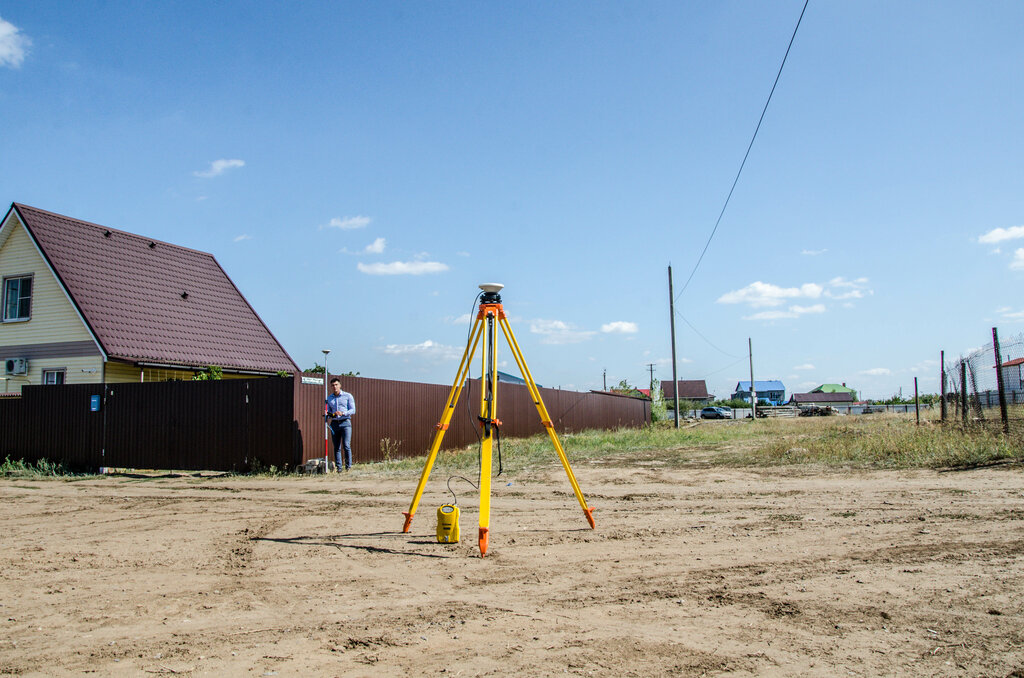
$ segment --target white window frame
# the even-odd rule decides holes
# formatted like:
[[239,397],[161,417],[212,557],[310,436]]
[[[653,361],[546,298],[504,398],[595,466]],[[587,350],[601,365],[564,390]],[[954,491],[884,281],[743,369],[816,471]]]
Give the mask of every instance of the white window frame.
[[[0,313],[3,313],[2,322],[26,322],[31,319],[32,301],[32,296],[34,289],[34,274],[9,275],[3,277],[3,289],[2,294],[3,298],[0,302],[2,306]],[[26,316],[20,316],[9,318],[7,317],[8,301],[8,282],[15,280],[24,280],[27,279],[30,281],[30,290],[28,296],[28,307]],[[19,308],[22,297],[19,285]]]
[[[67,383],[66,379],[67,377],[67,368],[55,368],[51,369],[44,369],[42,372],[41,383],[44,385],[62,385]],[[60,375],[60,381],[47,382],[47,377],[51,375]]]

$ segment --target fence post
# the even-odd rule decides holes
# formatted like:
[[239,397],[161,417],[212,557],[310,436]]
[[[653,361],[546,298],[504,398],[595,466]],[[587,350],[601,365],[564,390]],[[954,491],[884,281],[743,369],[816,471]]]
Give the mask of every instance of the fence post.
[[914,379],[915,407],[916,423],[919,427],[920,423],[919,398],[918,393],[918,379],[916,376]]
[[995,354],[995,365],[997,376],[997,386],[999,399],[1000,411],[1004,434],[1009,435],[1009,426],[1007,405],[1005,395],[1000,346],[998,338],[997,328],[993,327],[992,330],[994,354]]
[[940,371],[941,385],[940,390],[941,402],[940,415],[942,423],[946,423],[947,413],[947,408],[946,397],[947,393],[946,386],[946,375],[944,361],[944,351],[940,351]]
[[960,370],[961,392],[961,414],[964,427],[966,427],[968,422],[968,400],[966,374],[966,363],[965,359],[961,358]]

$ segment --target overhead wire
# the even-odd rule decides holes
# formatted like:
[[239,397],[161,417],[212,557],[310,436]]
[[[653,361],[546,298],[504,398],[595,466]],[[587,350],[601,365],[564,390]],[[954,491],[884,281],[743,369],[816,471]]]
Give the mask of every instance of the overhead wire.
[[717,231],[733,193],[736,187],[757,135],[781,75],[808,4],[810,0],[805,0],[803,8],[798,19],[772,87],[762,111],[758,122],[722,208],[709,237],[691,273],[675,298],[677,301],[689,284],[699,267]]

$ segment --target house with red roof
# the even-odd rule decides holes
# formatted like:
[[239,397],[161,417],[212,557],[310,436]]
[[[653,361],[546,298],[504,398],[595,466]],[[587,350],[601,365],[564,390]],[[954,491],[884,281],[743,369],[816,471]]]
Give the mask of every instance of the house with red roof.
[[1003,361],[1001,365],[1002,369],[1003,388],[1008,392],[1019,392],[1024,391],[1024,358],[1017,358]]
[[212,255],[13,202],[0,225],[0,276],[2,280],[0,316],[0,374],[4,379],[3,392],[18,392],[26,384],[107,383],[188,379],[208,366],[220,366],[226,378],[300,372],[296,365]]

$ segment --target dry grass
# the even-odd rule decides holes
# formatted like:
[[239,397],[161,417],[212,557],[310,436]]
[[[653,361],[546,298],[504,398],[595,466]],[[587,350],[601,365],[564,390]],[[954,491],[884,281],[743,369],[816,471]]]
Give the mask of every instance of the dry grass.
[[[1024,446],[1019,435],[1003,436],[997,431],[978,428],[967,433],[954,426],[944,426],[930,417],[923,417],[921,425],[916,425],[913,414],[879,414],[864,416],[846,416],[691,423],[679,430],[666,426],[610,431],[589,431],[560,437],[571,460],[632,457],[658,461],[676,467],[698,464],[735,467],[809,464],[830,467],[873,468],[889,469],[963,467],[1007,460],[1024,461]],[[558,461],[546,435],[506,441],[502,443],[503,468],[510,474]],[[478,448],[474,446],[439,453],[437,470],[467,472],[477,468]],[[423,457],[374,464],[376,472],[404,472],[422,467]]]

